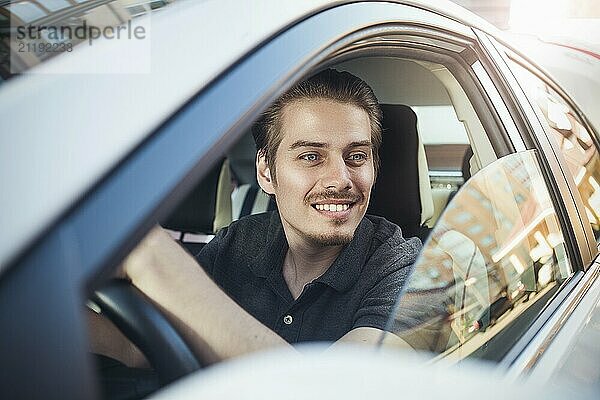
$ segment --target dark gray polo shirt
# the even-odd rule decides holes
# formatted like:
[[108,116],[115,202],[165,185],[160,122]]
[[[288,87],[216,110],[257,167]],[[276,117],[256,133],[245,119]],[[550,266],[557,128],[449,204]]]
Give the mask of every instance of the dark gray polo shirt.
[[223,229],[203,249],[196,258],[222,289],[249,313],[290,343],[309,341],[335,341],[354,328],[365,327],[384,328],[397,296],[409,273],[421,246],[419,238],[404,239],[398,226],[380,217],[367,215],[360,223],[351,242],[345,247],[329,269],[320,277],[306,285],[298,299],[294,300],[282,275],[282,266],[288,247],[278,211],[244,217]]

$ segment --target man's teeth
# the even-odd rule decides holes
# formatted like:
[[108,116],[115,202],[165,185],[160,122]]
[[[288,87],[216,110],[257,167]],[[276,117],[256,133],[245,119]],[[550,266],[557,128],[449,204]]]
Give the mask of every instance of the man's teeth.
[[319,204],[315,205],[316,210],[327,211],[336,211],[338,212],[347,210],[350,206],[347,204]]

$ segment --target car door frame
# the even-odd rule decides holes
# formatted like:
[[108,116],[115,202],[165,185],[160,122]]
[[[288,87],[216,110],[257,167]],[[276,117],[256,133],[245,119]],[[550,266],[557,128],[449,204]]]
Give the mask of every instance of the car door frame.
[[[572,277],[566,282],[553,300],[505,358],[502,364],[507,368],[507,377],[517,379],[524,374],[531,374],[548,379],[557,367],[556,360],[565,357],[570,343],[577,331],[583,324],[596,302],[584,301],[585,296],[598,297],[597,278],[600,273],[600,265],[598,261],[598,249],[590,225],[584,212],[583,204],[573,178],[568,171],[563,155],[555,142],[549,138],[544,125],[548,123],[529,98],[513,74],[508,64],[508,56],[503,52],[502,45],[522,58],[523,56],[501,39],[480,31],[476,31],[485,48],[496,61],[507,91],[514,100],[516,118],[523,118],[524,137],[529,146],[539,147],[546,161],[546,177],[553,185],[554,192],[553,199],[566,214],[573,228],[574,234],[570,234],[568,227],[563,227],[571,242],[579,252],[579,259]],[[577,112],[591,134],[593,130],[585,118],[581,118],[581,112],[566,93],[538,67],[523,57],[528,69],[558,92],[561,96]],[[575,309],[581,304],[587,304],[588,312]]]

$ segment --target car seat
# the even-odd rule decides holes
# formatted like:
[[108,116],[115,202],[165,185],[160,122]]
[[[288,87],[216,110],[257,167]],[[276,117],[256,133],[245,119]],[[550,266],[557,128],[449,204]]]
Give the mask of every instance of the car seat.
[[214,225],[216,214],[216,206],[219,201],[218,196],[218,186],[223,170],[228,171],[227,163],[222,159],[207,173],[200,183],[195,186],[169,217],[161,221],[161,225],[193,255],[197,255],[206,242],[210,240],[215,232]]
[[426,158],[424,148],[417,129],[417,117],[414,111],[407,105],[382,104],[383,120],[382,119],[383,137],[382,146],[379,153],[380,157],[380,171],[373,189],[368,213],[382,216],[400,226],[405,237],[417,236],[424,242],[431,229],[426,224],[433,214],[433,202]]

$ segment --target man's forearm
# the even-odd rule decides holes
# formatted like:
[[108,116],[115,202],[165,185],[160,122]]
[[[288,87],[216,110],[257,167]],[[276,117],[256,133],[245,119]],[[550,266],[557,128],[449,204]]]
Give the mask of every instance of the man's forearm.
[[144,257],[136,262],[153,264],[151,274],[141,268],[131,268],[129,275],[134,285],[147,295],[168,317],[176,327],[184,336],[195,352],[208,361],[216,361],[276,346],[286,346],[293,349],[288,343],[249,314],[221,290],[192,258],[168,237],[160,237],[160,252],[153,251],[150,258]]
[[128,366],[134,368],[148,368],[149,364],[145,357],[137,347],[131,343],[109,319],[89,309],[85,310],[88,325],[90,350],[92,353],[99,354],[115,359]]

